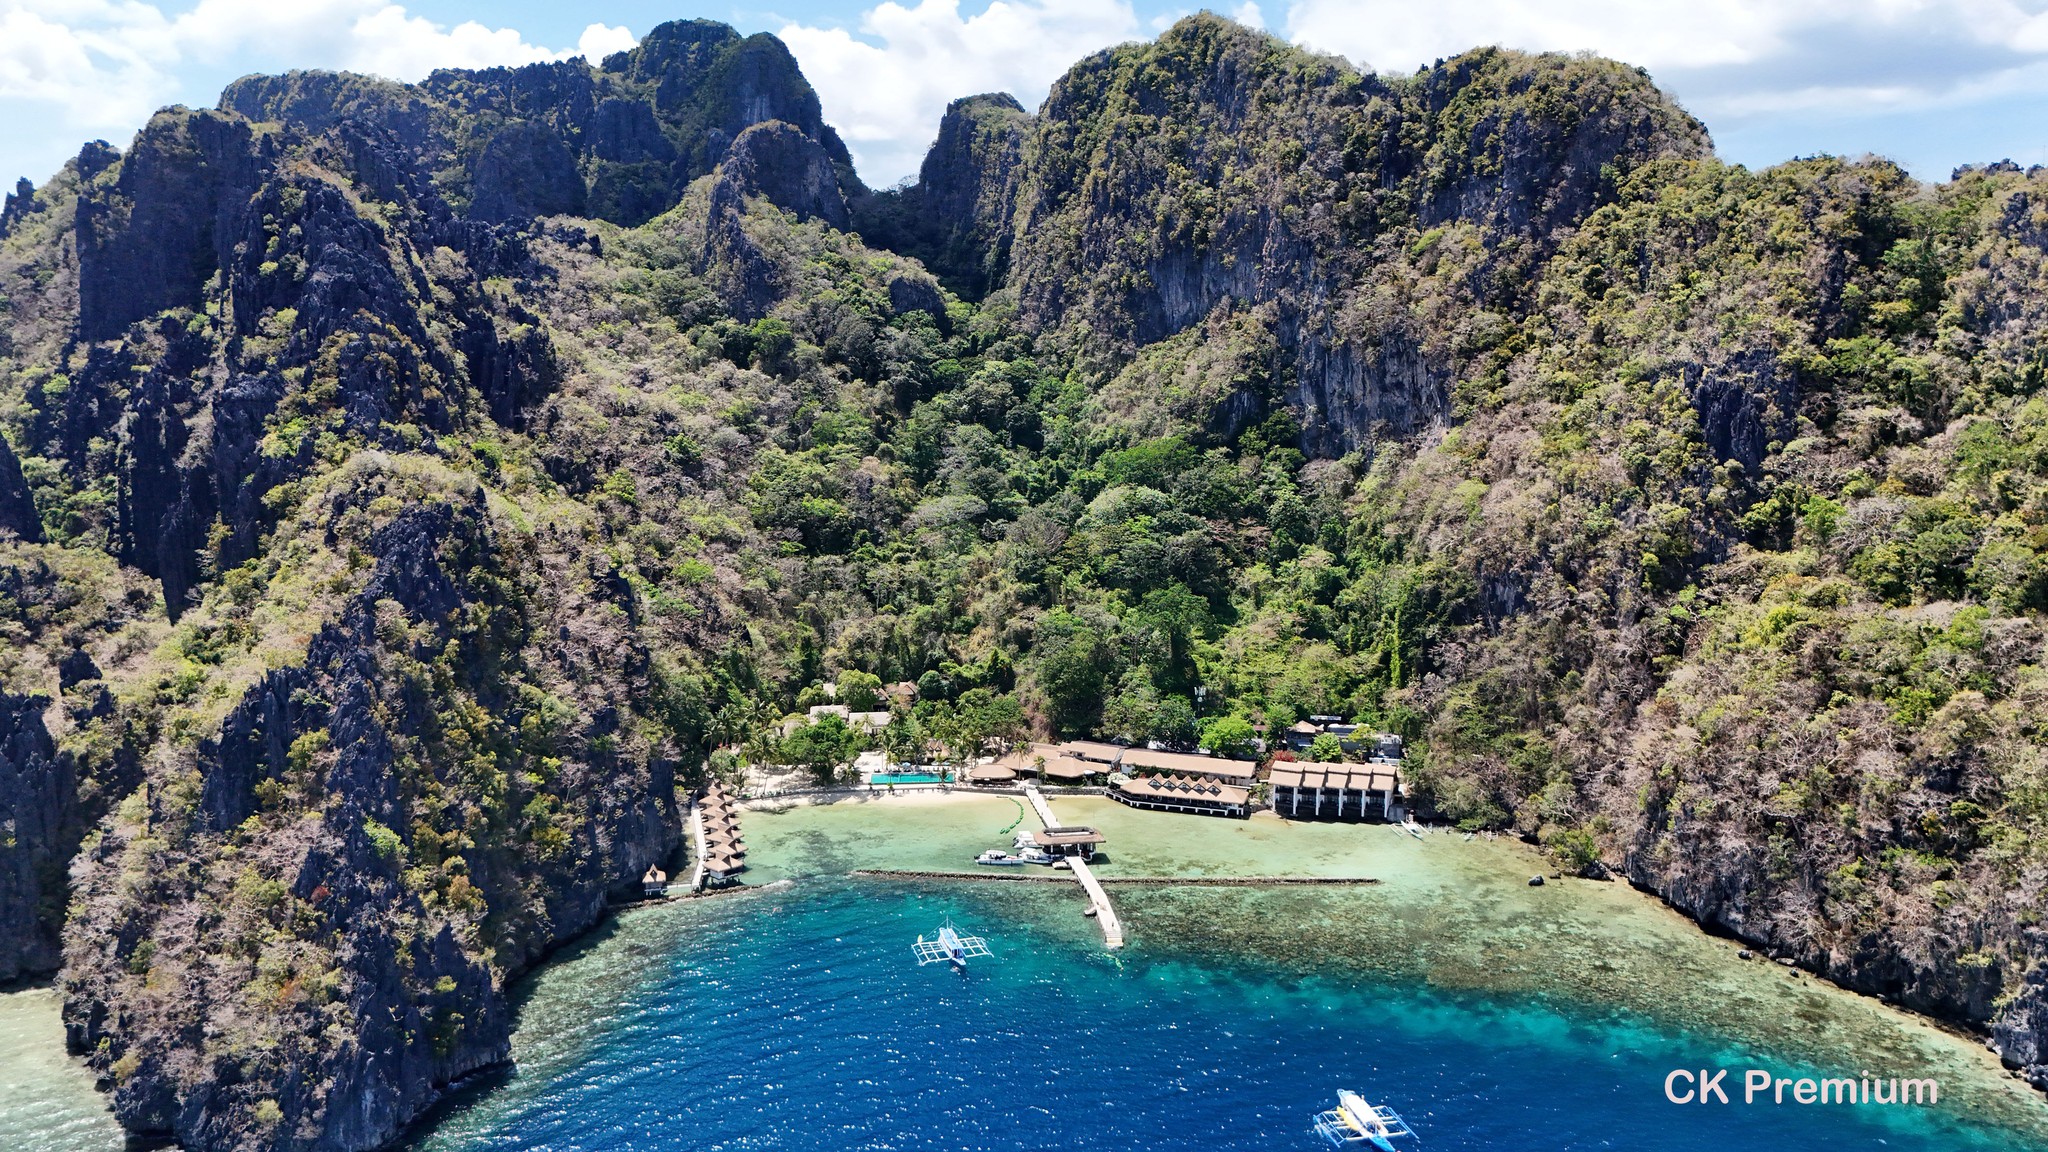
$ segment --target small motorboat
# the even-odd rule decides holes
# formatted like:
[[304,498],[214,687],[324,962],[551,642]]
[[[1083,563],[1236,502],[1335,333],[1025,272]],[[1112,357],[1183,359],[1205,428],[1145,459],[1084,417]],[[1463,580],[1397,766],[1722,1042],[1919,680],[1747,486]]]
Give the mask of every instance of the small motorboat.
[[1028,862],[1024,857],[1010,854],[1000,849],[989,849],[976,857],[975,861],[976,865],[1004,866],[1020,866]]
[[1383,1152],[1398,1152],[1394,1141],[1402,1139],[1419,1143],[1419,1138],[1398,1114],[1388,1107],[1371,1105],[1351,1090],[1339,1090],[1336,1108],[1319,1113],[1315,1120],[1315,1130],[1335,1147],[1373,1148]]
[[1071,870],[1071,864],[1067,858],[1062,857],[1051,862],[1051,867],[1055,869],[1060,869]]

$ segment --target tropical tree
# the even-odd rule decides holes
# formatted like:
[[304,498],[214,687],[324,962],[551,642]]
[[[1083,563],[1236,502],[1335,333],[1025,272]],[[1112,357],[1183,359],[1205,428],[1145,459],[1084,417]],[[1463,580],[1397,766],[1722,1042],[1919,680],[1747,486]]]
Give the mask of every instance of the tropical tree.
[[1250,723],[1241,716],[1231,715],[1210,720],[1202,729],[1202,744],[1215,756],[1237,759],[1252,759],[1257,753],[1256,734]]
[[852,670],[841,673],[836,682],[836,701],[851,711],[858,712],[877,711],[884,707],[882,691],[883,683],[879,676],[864,671]]
[[782,756],[785,763],[804,767],[819,784],[831,784],[837,777],[840,767],[850,761],[859,749],[859,739],[843,718],[833,714],[827,714],[814,723],[795,728],[782,742]]

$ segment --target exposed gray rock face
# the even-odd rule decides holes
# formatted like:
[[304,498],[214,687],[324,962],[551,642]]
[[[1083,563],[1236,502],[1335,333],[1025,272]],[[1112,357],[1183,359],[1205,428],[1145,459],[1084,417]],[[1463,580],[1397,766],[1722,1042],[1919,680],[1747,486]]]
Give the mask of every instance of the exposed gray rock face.
[[769,121],[750,126],[738,136],[720,170],[746,193],[759,194],[803,220],[819,220],[842,231],[849,226],[849,210],[831,157],[823,146],[794,126],[780,121]]
[[2001,1055],[2008,1064],[2019,1069],[2024,1077],[2037,1088],[2048,1091],[2048,967],[2038,966],[2021,977],[2017,996],[1997,1015],[1992,1025],[1993,1041]]
[[748,127],[776,120],[790,125],[820,148],[842,201],[864,194],[841,139],[823,120],[820,103],[784,45],[771,35],[741,36],[725,24],[693,19],[661,24],[632,49],[593,64],[580,60],[507,69],[437,71],[419,85],[401,85],[364,76],[315,72],[243,78],[226,89],[219,106],[255,121],[281,121],[316,133],[349,121],[388,131],[419,171],[454,171],[455,206],[461,213],[497,223],[556,213],[581,214],[636,225],[676,205],[691,182],[714,169]]
[[1635,72],[1558,57],[1475,51],[1405,80],[1358,74],[1340,62],[1285,52],[1266,37],[1210,15],[1184,19],[1153,45],[1124,46],[1082,61],[1058,81],[1035,119],[1002,97],[956,102],[915,188],[880,198],[862,213],[968,290],[1000,283],[1015,291],[1025,322],[1087,348],[1109,368],[1226,310],[1271,307],[1269,324],[1280,353],[1281,398],[1300,412],[1304,450],[1333,456],[1445,421],[1460,352],[1440,338],[1432,345],[1411,307],[1423,255],[1377,245],[1395,225],[1473,229],[1483,253],[1464,279],[1435,288],[1476,311],[1508,296],[1626,173],[1661,157],[1706,155],[1706,132]]
[[75,807],[77,785],[71,757],[58,753],[43,721],[47,698],[0,693],[0,983],[56,970],[60,958],[59,935],[66,907],[66,870],[78,842]]
[[[506,1059],[510,1020],[505,984],[556,942],[585,930],[679,840],[672,760],[619,749],[634,718],[605,699],[646,698],[647,653],[618,639],[577,658],[592,697],[536,715],[542,685],[569,692],[557,637],[584,616],[572,593],[542,582],[535,559],[496,535],[478,507],[435,502],[409,508],[374,534],[375,573],[341,616],[314,637],[303,665],[274,672],[249,690],[185,774],[157,775],[143,793],[146,815],[125,808],[81,864],[63,982],[68,1042],[112,1079],[115,1113],[132,1133],[173,1137],[189,1148],[267,1148],[359,1152],[386,1144],[455,1078]],[[441,796],[478,788],[477,770],[506,771],[504,810],[443,810]],[[458,700],[491,700],[526,743],[511,745],[460,714]],[[535,744],[548,725],[561,725],[545,770]],[[451,677],[430,695],[423,677]]]
[[260,168],[273,149],[237,117],[180,111],[160,113],[145,127],[121,163],[120,176],[111,189],[97,190],[79,199],[77,225],[80,273],[78,334],[82,340],[95,341],[117,336],[130,324],[169,308],[199,306],[202,288],[215,269],[227,263],[242,230],[236,217],[254,190]]
[[1007,93],[991,93],[957,99],[947,106],[934,144],[923,161],[917,183],[904,191],[867,198],[857,206],[856,226],[875,243],[917,257],[963,295],[977,300],[1004,280],[1013,238],[1010,223],[1019,196],[1014,184],[1022,163],[1024,144],[1035,120]]
[[0,537],[11,535],[17,539],[33,543],[43,539],[40,520],[18,458],[4,437],[0,437]]
[[0,202],[0,238],[4,238],[29,217],[42,210],[42,205],[37,201],[33,184],[26,178],[19,178],[14,191],[6,194],[4,202]]
[[[292,391],[291,379],[325,356],[336,390],[331,408],[349,431],[381,441],[409,426],[442,435],[454,429],[470,386],[495,421],[515,429],[558,378],[552,348],[519,305],[493,303],[480,288],[483,278],[541,275],[515,230],[453,215],[390,129],[345,116],[312,118],[328,125],[310,152],[367,193],[404,209],[389,224],[366,212],[331,180],[277,165],[282,136],[256,133],[233,113],[174,111],[155,118],[119,165],[119,178],[79,198],[80,270],[78,340],[90,343],[68,396],[55,454],[82,463],[98,441],[120,444],[117,543],[121,558],[161,580],[172,615],[182,612],[208,561],[229,566],[249,557],[271,519],[264,495],[313,464],[313,436],[263,446],[269,419]],[[513,156],[499,170],[509,182],[530,176],[529,190],[500,204],[499,216],[565,209],[552,197],[582,195],[578,180],[549,192],[547,164]],[[206,286],[217,281],[225,306],[212,318],[196,318]],[[439,291],[453,304],[442,324],[429,323],[422,302]],[[559,140],[509,128],[508,135],[558,150]],[[462,255],[457,263],[421,259],[438,248]],[[89,147],[80,170],[104,160]]]

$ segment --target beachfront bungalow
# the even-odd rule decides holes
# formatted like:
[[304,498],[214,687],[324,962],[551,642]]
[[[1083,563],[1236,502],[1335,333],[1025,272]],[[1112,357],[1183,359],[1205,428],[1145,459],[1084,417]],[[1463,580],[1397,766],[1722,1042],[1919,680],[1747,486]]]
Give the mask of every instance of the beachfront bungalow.
[[1364,765],[1328,764],[1277,764],[1269,776],[1271,806],[1276,813],[1291,819],[1371,820],[1389,819],[1389,810],[1400,799],[1399,773],[1390,765],[1376,763]]
[[1078,856],[1085,860],[1093,860],[1098,846],[1106,841],[1106,837],[1094,828],[1082,826],[1067,827],[1051,827],[1031,833],[1031,843],[1054,856]]
[[1042,779],[1049,784],[1078,785],[1100,781],[1110,770],[1109,765],[1065,755],[1056,755],[1046,760],[1041,770]]
[[704,875],[706,884],[716,886],[737,882],[739,873],[745,868],[745,864],[739,857],[732,854],[713,850],[704,859]]
[[966,782],[972,785],[987,787],[993,787],[1013,784],[1019,775],[1015,768],[997,762],[971,767],[965,774]]
[[1249,788],[1212,778],[1182,775],[1149,775],[1120,780],[1111,793],[1112,797],[1130,807],[1155,810],[1241,818],[1248,816],[1250,805]]
[[1240,785],[1247,785],[1256,777],[1257,763],[1253,761],[1135,748],[1125,749],[1121,761],[1122,770],[1130,775],[1162,774],[1201,775]]
[[657,865],[651,865],[643,875],[643,896],[647,898],[657,898],[666,896],[668,888],[668,875]]

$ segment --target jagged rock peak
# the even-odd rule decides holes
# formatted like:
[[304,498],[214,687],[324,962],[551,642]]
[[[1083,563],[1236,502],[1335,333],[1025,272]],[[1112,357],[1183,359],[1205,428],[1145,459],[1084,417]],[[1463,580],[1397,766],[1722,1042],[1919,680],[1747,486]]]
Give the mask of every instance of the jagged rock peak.
[[726,177],[736,181],[744,193],[761,195],[804,220],[817,219],[844,231],[849,225],[848,205],[828,151],[817,141],[797,127],[781,121],[768,121],[748,127],[734,142],[721,168]]
[[286,122],[315,132],[349,119],[371,121],[389,130],[431,170],[452,170],[451,200],[461,213],[494,222],[551,214],[580,214],[626,224],[642,223],[676,204],[691,181],[713,170],[741,134],[754,124],[781,120],[815,141],[828,159],[842,198],[863,193],[842,140],[823,120],[820,101],[784,44],[768,34],[743,37],[721,22],[690,20],[660,24],[636,46],[593,65],[582,58],[510,68],[438,70],[416,86],[343,73],[301,72],[241,78],[227,87],[219,106],[255,120]]

